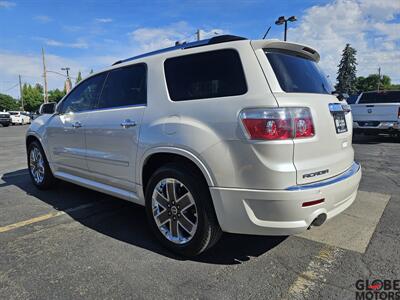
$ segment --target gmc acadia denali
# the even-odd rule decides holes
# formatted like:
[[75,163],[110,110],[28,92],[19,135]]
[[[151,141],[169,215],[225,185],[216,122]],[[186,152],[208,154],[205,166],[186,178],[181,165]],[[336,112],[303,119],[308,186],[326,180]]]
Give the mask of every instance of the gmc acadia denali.
[[352,119],[347,103],[339,101],[332,93],[332,89],[318,66],[319,53],[308,46],[274,40],[249,40],[240,37],[224,35],[201,41],[183,44],[119,61],[112,66],[85,79],[60,101],[53,114],[44,115],[34,120],[27,133],[26,140],[28,164],[33,183],[40,189],[50,188],[57,178],[140,204],[145,206],[149,222],[154,233],[165,246],[181,255],[194,256],[206,250],[216,243],[223,232],[264,235],[287,235],[301,232],[313,226],[317,226],[348,208],[355,199],[361,176],[361,166],[354,161],[352,142]]

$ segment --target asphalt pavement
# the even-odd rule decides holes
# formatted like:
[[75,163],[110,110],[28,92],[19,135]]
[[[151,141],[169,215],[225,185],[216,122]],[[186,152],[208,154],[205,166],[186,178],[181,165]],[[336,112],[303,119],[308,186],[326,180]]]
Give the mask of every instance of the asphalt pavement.
[[26,167],[26,157],[24,136],[27,126],[13,126],[6,128],[0,127],[0,299],[125,299],[129,298],[152,299],[306,299],[355,299],[358,280],[399,280],[400,274],[400,141],[386,137],[371,137],[357,136],[354,141],[357,161],[362,162],[363,176],[358,197],[353,205],[343,214],[325,224],[298,236],[266,237],[225,234],[219,243],[210,252],[191,260],[178,257],[162,248],[152,235],[147,225],[143,207],[68,183],[60,183],[52,191],[38,191],[31,183]]

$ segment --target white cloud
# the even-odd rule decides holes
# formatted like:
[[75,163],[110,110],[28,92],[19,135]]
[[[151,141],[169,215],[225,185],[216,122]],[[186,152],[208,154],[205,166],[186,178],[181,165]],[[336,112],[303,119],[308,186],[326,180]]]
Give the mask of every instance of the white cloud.
[[0,1],[0,8],[11,8],[17,5],[16,4],[16,3],[8,1]]
[[378,20],[392,20],[395,16],[395,15],[399,13],[400,7],[400,1],[396,0],[378,0],[380,1],[372,0],[364,0],[359,2],[360,7],[363,12],[367,17]]
[[111,18],[97,18],[96,17],[95,22],[100,23],[109,23],[113,21]]
[[[18,75],[22,75],[22,81],[32,84],[38,83],[43,84],[43,71],[41,53],[31,54],[20,54],[5,52],[0,50],[0,69],[2,70],[0,80],[0,93],[5,91],[10,86],[18,82]],[[54,71],[62,73],[61,68],[67,66],[71,68],[71,76],[76,76],[79,69],[84,75],[88,74],[90,70],[84,62],[79,60],[70,59],[46,53],[46,64],[47,70]],[[48,81],[49,89],[63,88],[64,84],[65,78],[59,75],[48,72]],[[6,93],[19,98],[19,92],[17,88],[9,91]]]
[[130,33],[133,42],[137,45],[140,50],[145,51],[150,51],[172,46],[174,45],[176,41],[182,41],[191,34],[191,29],[186,22],[179,22],[163,27],[145,27],[139,28]]
[[[130,33],[132,40],[137,46],[140,51],[149,51],[156,50],[162,48],[174,46],[176,41],[182,42],[186,41],[187,42],[195,40],[196,36],[196,29],[189,25],[185,22],[181,21],[167,26],[161,27],[145,27],[139,28]],[[201,30],[201,39],[209,38],[213,36],[222,34],[227,32],[222,29],[215,28],[217,29]]]
[[365,0],[352,1],[346,0],[337,0],[325,5],[314,6],[306,10],[304,15],[300,17],[299,26],[288,31],[289,40],[310,45],[318,50],[321,55],[321,65],[330,76],[332,83],[336,81],[337,66],[343,49],[348,42],[357,50],[358,75],[366,76],[377,72],[378,67],[381,67],[383,73],[389,75],[393,81],[400,82],[398,67],[400,63],[400,23],[392,21],[400,12],[400,1],[385,0],[381,1]]
[[43,24],[51,22],[53,19],[46,15],[38,15],[33,17],[34,20],[40,23],[44,23]]
[[69,32],[77,32],[82,30],[83,28],[82,26],[72,25],[63,25],[62,28],[64,31]]
[[34,39],[42,41],[45,45],[49,46],[58,47],[72,48],[81,49],[86,49],[88,48],[88,44],[82,39],[78,39],[74,42],[69,43],[63,42],[57,40],[39,37],[35,37]]

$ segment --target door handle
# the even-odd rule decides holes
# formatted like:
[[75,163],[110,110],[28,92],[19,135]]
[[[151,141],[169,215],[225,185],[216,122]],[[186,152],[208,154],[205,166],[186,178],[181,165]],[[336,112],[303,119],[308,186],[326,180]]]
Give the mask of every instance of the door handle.
[[123,128],[127,128],[134,127],[136,126],[136,122],[134,121],[129,120],[131,119],[127,119],[125,120],[120,124]]
[[82,124],[81,123],[77,121],[78,122],[76,122],[73,124],[72,125],[73,128],[78,128],[82,127]]

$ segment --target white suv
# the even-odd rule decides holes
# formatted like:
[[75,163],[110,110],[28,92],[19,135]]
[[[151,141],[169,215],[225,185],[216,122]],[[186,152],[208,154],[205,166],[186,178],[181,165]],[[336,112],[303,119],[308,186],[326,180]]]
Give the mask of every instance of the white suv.
[[32,123],[31,122],[30,117],[23,112],[19,111],[9,111],[9,113],[11,117],[11,123],[14,125],[18,124],[23,125]]
[[251,41],[235,36],[219,36],[207,40],[179,45],[117,62],[112,67],[86,78],[58,103],[55,114],[44,115],[34,120],[27,133],[28,164],[33,182],[38,188],[48,188],[58,178],[140,204],[145,205],[150,225],[158,239],[171,250],[187,256],[197,255],[216,243],[222,232],[264,235],[285,235],[298,233],[337,215],[351,205],[355,198],[361,176],[361,166],[354,161],[352,142],[352,120],[346,104],[332,95],[330,85],[318,67],[319,55],[315,50],[302,45],[274,40]]

